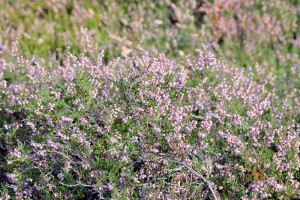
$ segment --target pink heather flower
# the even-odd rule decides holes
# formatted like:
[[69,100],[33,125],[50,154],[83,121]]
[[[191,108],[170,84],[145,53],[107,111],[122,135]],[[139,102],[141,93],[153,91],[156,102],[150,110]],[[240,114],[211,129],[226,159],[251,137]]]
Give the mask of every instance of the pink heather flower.
[[266,163],[268,164],[264,164],[264,168],[266,169],[270,167],[270,163]]
[[153,197],[153,193],[149,193],[146,195],[147,199],[151,199]]
[[110,144],[112,144],[117,143],[117,139],[113,137],[111,137],[110,140]]
[[30,122],[26,122],[26,125],[30,127],[34,133],[36,130],[34,123]]
[[199,139],[203,139],[206,135],[204,133],[200,132],[198,132],[198,137]]
[[139,137],[141,140],[145,140],[146,136],[145,138],[145,135],[140,132],[137,133]]
[[155,148],[151,148],[149,149],[151,153],[157,154],[159,151],[159,150]]
[[6,174],[6,175],[8,178],[12,183],[16,183],[17,179],[16,180],[17,176],[18,175],[11,173],[10,174]]
[[64,178],[64,174],[62,173],[60,173],[56,176],[60,179],[63,179]]
[[69,136],[66,135],[60,132],[58,132],[57,131],[56,136],[62,139],[63,140],[69,140]]
[[11,165],[13,162],[9,160],[6,161],[7,165]]
[[67,68],[61,68],[62,70],[62,77],[65,81],[70,82],[72,82],[75,77],[75,71],[74,69],[70,67],[65,67]]
[[252,110],[248,110],[247,113],[248,117],[253,118],[255,118],[256,117],[256,113]]
[[175,126],[174,131],[174,132],[178,133],[181,129],[182,128],[179,124],[178,126]]
[[144,174],[142,174],[139,176],[139,180],[142,180],[146,178],[147,176]]
[[212,121],[208,119],[206,119],[201,122],[201,126],[203,129],[208,131],[211,130],[212,126]]
[[13,114],[13,111],[9,109],[6,108],[5,110],[7,114]]
[[161,132],[161,129],[155,125],[154,126],[153,128],[155,133],[157,134]]
[[14,149],[10,154],[10,156],[17,158],[21,158],[21,153],[18,149]]
[[199,148],[200,150],[204,150],[209,144],[202,141],[199,143]]
[[48,140],[48,144],[55,149],[58,149],[60,145],[58,144],[60,143],[56,143],[51,140]]
[[242,123],[240,119],[238,118],[234,118],[233,123],[235,125],[240,125]]
[[40,151],[39,152],[38,150],[37,155],[41,157],[45,157],[47,153],[45,152],[47,151],[42,150]]
[[63,122],[72,122],[74,120],[71,118],[62,116],[64,117],[61,118]]
[[256,164],[256,159],[249,157],[248,160],[249,162],[254,164],[255,162]]
[[47,186],[50,191],[51,191],[55,188],[57,188],[55,187],[57,186],[52,183],[48,183]]
[[107,184],[107,189],[108,191],[112,191],[114,187],[112,187],[114,186],[110,183]]
[[57,99],[59,99],[61,95],[61,93],[59,92],[51,91],[50,94],[52,95]]
[[73,105],[77,105],[81,102],[82,102],[80,98],[76,98],[73,103]]
[[124,182],[123,178],[121,177],[120,176],[119,181],[122,185]]
[[130,138],[131,141],[135,143],[136,142],[138,142],[138,137],[136,136],[134,136]]
[[2,52],[4,51],[8,48],[7,47],[6,45],[0,45],[0,54],[4,53]]

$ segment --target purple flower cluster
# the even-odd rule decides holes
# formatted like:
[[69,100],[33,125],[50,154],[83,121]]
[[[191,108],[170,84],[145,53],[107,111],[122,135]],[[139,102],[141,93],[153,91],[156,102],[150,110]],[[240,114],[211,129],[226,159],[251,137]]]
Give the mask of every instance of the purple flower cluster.
[[[84,53],[76,56],[67,51],[65,60],[57,66],[48,69],[34,59],[26,60],[15,49],[13,55],[17,64],[1,59],[0,64],[1,112],[4,136],[8,153],[5,159],[10,168],[6,171],[7,181],[10,187],[14,188],[14,195],[20,198],[31,198],[38,194],[44,197],[50,193],[54,199],[61,193],[72,199],[82,188],[101,197],[109,195],[115,198],[145,196],[162,199],[182,197],[186,198],[193,197],[204,198],[211,195],[232,198],[237,196],[252,199],[259,199],[284,196],[299,197],[300,140],[299,135],[299,121],[295,120],[299,111],[299,91],[296,89],[281,100],[276,99],[276,93],[265,88],[267,84],[274,84],[272,79],[262,82],[253,79],[254,75],[252,71],[234,67],[218,60],[209,49],[196,50],[195,56],[188,56],[180,61],[169,59],[163,54],[152,56],[147,53],[141,56],[128,58],[117,58],[103,63],[104,52],[100,52],[94,59]],[[14,78],[8,79],[12,73],[16,74]],[[299,76],[299,71],[295,71],[294,77]]]

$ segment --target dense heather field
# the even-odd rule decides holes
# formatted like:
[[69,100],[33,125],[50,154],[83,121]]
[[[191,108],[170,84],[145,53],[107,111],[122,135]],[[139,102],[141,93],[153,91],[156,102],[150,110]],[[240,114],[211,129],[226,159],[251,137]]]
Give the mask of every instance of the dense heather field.
[[186,0],[140,1],[129,0],[81,1],[56,0],[42,1],[0,1],[0,199],[243,199],[300,199],[300,3],[296,0],[213,0]]

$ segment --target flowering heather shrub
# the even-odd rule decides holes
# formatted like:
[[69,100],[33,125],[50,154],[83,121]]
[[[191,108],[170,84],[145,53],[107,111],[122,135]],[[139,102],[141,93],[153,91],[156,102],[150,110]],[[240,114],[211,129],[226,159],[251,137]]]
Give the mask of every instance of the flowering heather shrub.
[[[197,35],[192,36],[190,33],[196,33],[193,17],[193,4],[182,2],[178,3],[179,9],[174,3],[167,1],[122,1],[118,0],[88,1],[53,0],[45,1],[34,1],[28,0],[11,2],[5,0],[0,2],[0,44],[9,45],[15,38],[19,38],[21,49],[42,57],[47,60],[49,53],[59,52],[60,54],[68,45],[75,53],[80,50],[82,44],[86,44],[84,38],[84,29],[81,27],[87,28],[93,37],[93,42],[104,48],[110,49],[106,53],[113,56],[121,54],[125,56],[137,54],[143,48],[148,49],[150,48],[157,52],[160,50],[172,54],[178,54],[179,50],[195,49],[194,45],[196,39],[199,40]],[[175,22],[170,23],[171,18],[175,20],[179,16],[180,26],[175,25]]]
[[[207,24],[211,24],[210,28],[213,29],[213,40],[218,41],[223,37],[223,39],[227,40],[231,38],[237,37],[247,43],[251,42],[254,44],[244,44],[251,49],[250,46],[253,48],[260,44],[257,43],[267,42],[271,44],[285,41],[291,43],[294,38],[293,34],[296,34],[298,27],[296,15],[299,10],[296,3],[289,1],[276,1],[278,0],[264,1],[253,0],[251,1],[242,1],[232,0],[228,1],[222,0],[217,0],[213,2],[206,1],[202,7],[202,11],[206,13],[205,18],[206,16]],[[259,6],[262,9],[254,9]],[[291,17],[293,15],[296,17]]]
[[285,1],[273,0],[267,1],[253,0],[249,1],[229,0],[216,0],[212,2],[205,0],[199,10],[204,14],[204,21],[202,35],[208,36],[209,40],[222,45],[226,55],[230,57],[234,56],[237,59],[250,59],[251,62],[264,61],[268,60],[269,64],[272,64],[278,67],[289,67],[296,63],[299,65],[299,33],[300,28],[299,23],[299,2],[295,1]]
[[[200,37],[205,41],[219,43],[226,50],[234,51],[239,45],[244,48],[247,53],[259,50],[266,53],[265,48],[270,48],[278,54],[293,50],[290,56],[278,55],[278,59],[283,63],[297,52],[299,45],[299,13],[299,2],[291,0],[283,1],[278,0],[262,1],[258,0],[246,1],[231,0],[199,1],[194,0],[162,1],[121,1],[117,0],[95,1],[63,1],[48,1],[42,2],[22,1],[13,3],[4,1],[0,2],[1,32],[0,42],[7,45],[16,37],[22,38],[21,46],[37,53],[43,49],[37,49],[37,45],[42,45],[49,51],[55,51],[58,47],[63,48],[65,44],[76,46],[82,35],[80,29],[83,24],[92,34],[101,36],[101,40],[94,38],[98,43],[112,47],[121,46],[123,53],[127,54],[136,50],[137,42],[144,47],[152,46],[170,53],[175,53],[179,50],[188,50],[196,47]],[[118,37],[111,37],[113,34]],[[229,57],[233,56],[228,52]],[[115,38],[118,42],[113,42]]]
[[[281,95],[286,91],[291,92],[292,88],[299,87],[299,82],[293,75],[293,70],[300,67],[299,36],[300,28],[299,23],[300,3],[295,0],[272,0],[268,1],[254,0],[245,1],[233,0],[216,0],[212,1],[204,0],[124,1],[117,0],[89,1],[71,1],[67,0],[31,1],[27,0],[13,1],[0,1],[0,54],[3,58],[1,46],[11,49],[10,44],[15,38],[19,38],[19,44],[25,56],[35,54],[43,65],[53,60],[52,56],[59,60],[63,59],[63,53],[68,46],[77,57],[83,47],[90,47],[93,43],[106,50],[106,59],[114,58],[121,55],[125,57],[139,55],[139,51],[150,49],[154,52],[164,52],[169,57],[183,56],[192,53],[204,43],[210,46],[218,56],[226,57],[227,62],[233,62],[235,66],[252,67],[254,75],[253,79],[262,81],[271,74],[275,75],[274,79],[275,93]],[[254,66],[258,62],[260,71],[256,72]],[[86,41],[89,36],[93,36],[91,41]]]
[[[272,79],[262,82],[254,80],[254,71],[233,67],[216,59],[213,53],[208,49],[196,50],[195,55],[190,55],[176,61],[168,58],[163,54],[151,55],[147,53],[138,57],[118,58],[106,61],[103,53],[83,51],[78,57],[67,51],[62,63],[53,59],[49,65],[42,65],[35,57],[27,61],[19,52],[15,42],[9,59],[1,59],[0,64],[0,103],[1,163],[1,194],[3,199],[11,198],[16,199],[90,199],[94,198],[121,199],[147,198],[152,199],[208,199],[267,199],[283,199],[300,198],[300,180],[299,89],[295,89],[278,100],[269,88],[275,83]],[[299,68],[295,68],[293,76],[299,78]],[[260,65],[255,65],[255,71],[259,71]]]

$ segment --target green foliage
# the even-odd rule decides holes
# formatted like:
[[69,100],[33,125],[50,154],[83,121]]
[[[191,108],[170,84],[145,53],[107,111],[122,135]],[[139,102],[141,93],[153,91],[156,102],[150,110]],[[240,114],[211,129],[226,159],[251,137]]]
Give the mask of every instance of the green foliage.
[[[299,103],[300,93],[299,2],[295,0],[285,1],[233,1],[122,1],[116,0],[94,1],[14,1],[2,0],[0,4],[0,109],[0,199],[17,198],[73,199],[100,198],[110,199],[169,198],[207,198],[212,195],[206,183],[180,162],[185,162],[214,185],[213,189],[221,199],[248,197],[255,199],[271,198],[276,199],[299,198],[299,189],[295,186],[300,183],[299,160]],[[262,191],[256,191],[259,184],[263,187]],[[6,51],[3,45],[9,46]]]

